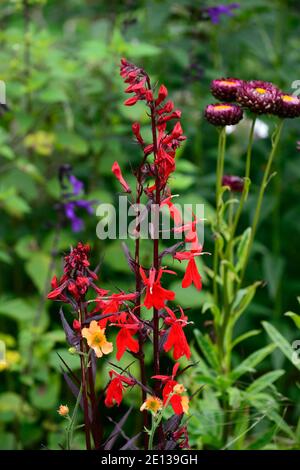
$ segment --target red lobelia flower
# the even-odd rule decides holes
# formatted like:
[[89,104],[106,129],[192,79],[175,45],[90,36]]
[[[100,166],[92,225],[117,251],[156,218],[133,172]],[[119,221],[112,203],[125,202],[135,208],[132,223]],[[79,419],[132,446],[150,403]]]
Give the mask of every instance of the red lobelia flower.
[[169,404],[172,406],[174,412],[179,415],[183,413],[188,413],[188,408],[189,400],[187,396],[182,395],[185,391],[184,386],[176,381],[175,378],[179,367],[179,363],[176,363],[173,368],[172,374],[171,376],[157,375],[153,376],[152,378],[159,380],[164,384],[163,393],[162,391],[164,405]]
[[105,406],[111,407],[115,404],[120,405],[123,398],[124,386],[133,386],[136,382],[132,379],[119,374],[112,369],[109,373],[111,380],[108,386],[106,391]]
[[122,317],[121,321],[117,321],[114,325],[120,328],[119,334],[118,332],[116,339],[117,353],[116,357],[118,361],[121,359],[126,350],[128,350],[134,353],[138,353],[139,349],[139,343],[133,336],[136,334],[140,327],[137,318],[132,314],[125,313]]
[[161,309],[165,307],[165,302],[168,300],[174,300],[175,296],[175,293],[162,287],[160,281],[163,273],[165,272],[173,274],[177,274],[175,272],[167,270],[160,268],[156,277],[156,271],[153,267],[149,271],[149,275],[148,279],[142,267],[140,267],[140,273],[143,281],[146,287],[146,295],[144,301],[144,306],[148,309],[153,307],[157,309]]
[[201,255],[201,251],[199,252],[179,252],[175,253],[174,258],[180,261],[185,260],[189,260],[186,269],[184,277],[182,281],[182,287],[185,288],[189,287],[193,283],[198,290],[201,290],[202,286],[202,279],[197,267],[195,260],[195,256]]
[[113,164],[112,169],[113,174],[114,174],[120,183],[126,193],[131,193],[131,189],[130,187],[123,177],[122,174],[119,164],[115,161]]
[[165,309],[169,316],[164,319],[165,323],[170,326],[166,342],[165,342],[163,347],[166,352],[170,351],[173,347],[173,356],[174,360],[178,360],[180,357],[185,356],[188,360],[191,355],[190,349],[185,335],[183,329],[188,323],[188,319],[185,315],[181,307],[179,307],[181,312],[181,317],[177,318],[172,310],[165,305]]

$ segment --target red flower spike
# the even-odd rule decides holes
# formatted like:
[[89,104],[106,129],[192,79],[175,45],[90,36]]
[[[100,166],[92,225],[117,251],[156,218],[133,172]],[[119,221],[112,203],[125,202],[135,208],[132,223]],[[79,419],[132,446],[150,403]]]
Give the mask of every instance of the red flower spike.
[[119,164],[116,162],[113,163],[112,170],[113,174],[114,174],[120,183],[126,193],[131,193],[131,189],[123,177],[122,174]]

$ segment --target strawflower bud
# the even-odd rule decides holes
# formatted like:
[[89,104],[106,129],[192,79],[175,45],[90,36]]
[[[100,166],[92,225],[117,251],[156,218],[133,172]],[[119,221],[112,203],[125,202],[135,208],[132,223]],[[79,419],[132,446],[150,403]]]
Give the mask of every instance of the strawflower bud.
[[212,124],[216,126],[224,126],[237,124],[243,117],[243,112],[240,106],[234,104],[224,103],[219,104],[211,104],[206,107],[205,112],[205,118]]
[[229,175],[224,175],[222,179],[222,186],[228,186],[232,192],[242,192],[244,187],[244,180],[241,178],[237,176]]
[[299,117],[300,115],[300,99],[296,96],[291,95],[287,94],[281,94],[279,100],[278,108],[275,114],[280,117],[285,118],[292,118]]
[[221,101],[231,102],[236,100],[237,90],[242,85],[243,81],[239,79],[235,78],[219,78],[221,79],[216,79],[211,82],[211,92],[213,96]]

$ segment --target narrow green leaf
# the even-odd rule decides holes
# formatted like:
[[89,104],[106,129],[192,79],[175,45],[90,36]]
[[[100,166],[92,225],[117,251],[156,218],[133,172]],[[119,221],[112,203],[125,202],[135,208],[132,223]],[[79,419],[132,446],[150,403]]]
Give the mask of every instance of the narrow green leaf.
[[282,336],[274,326],[267,322],[262,322],[264,328],[271,339],[274,343],[276,347],[278,347],[287,358],[299,371],[300,369],[300,363],[298,355],[296,350],[292,348],[291,344]]
[[285,372],[284,370],[277,370],[266,373],[254,381],[245,391],[245,393],[257,393],[264,390],[264,389],[268,387],[281,377]]
[[237,262],[235,268],[237,273],[238,272],[243,268],[243,267],[247,257],[247,253],[250,241],[251,233],[251,229],[249,226],[244,232],[241,237],[240,241],[237,247]]
[[219,362],[217,357],[216,352],[212,343],[208,336],[204,336],[201,332],[200,330],[196,329],[194,332],[197,342],[203,354],[210,365],[213,369],[218,370],[219,370]]
[[232,342],[231,349],[233,349],[236,345],[245,340],[249,338],[257,335],[261,333],[261,330],[252,330],[250,331],[245,333],[239,336]]
[[256,366],[260,363],[270,354],[271,354],[276,347],[274,344],[271,344],[258,350],[253,353],[235,368],[230,374],[230,378],[235,381],[240,377],[248,372],[254,372]]

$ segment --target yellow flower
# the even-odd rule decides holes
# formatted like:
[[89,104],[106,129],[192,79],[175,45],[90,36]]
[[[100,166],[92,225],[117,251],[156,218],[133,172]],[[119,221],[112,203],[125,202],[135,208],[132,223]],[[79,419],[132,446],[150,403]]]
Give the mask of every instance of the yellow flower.
[[186,391],[185,387],[181,384],[176,384],[173,389],[173,392],[177,394],[181,394],[185,392]]
[[59,407],[59,409],[57,411],[59,415],[64,417],[68,415],[69,413],[69,409],[67,405],[62,405],[62,403]]
[[151,396],[146,399],[146,400],[142,405],[140,408],[140,411],[148,410],[154,413],[155,414],[161,409],[163,405],[162,400],[157,397],[153,396]]
[[97,357],[101,357],[105,354],[109,354],[113,351],[113,347],[112,343],[107,341],[105,334],[105,329],[101,329],[96,320],[92,320],[88,328],[83,328],[81,333],[83,337],[87,340],[88,345],[93,349]]
[[188,396],[182,396],[181,398],[181,402],[182,408],[184,413],[188,414],[189,410],[189,400]]

